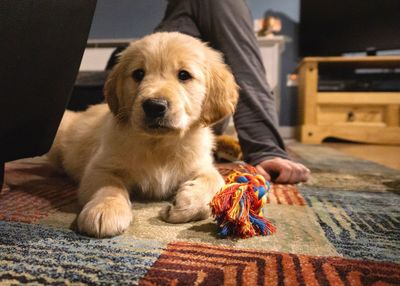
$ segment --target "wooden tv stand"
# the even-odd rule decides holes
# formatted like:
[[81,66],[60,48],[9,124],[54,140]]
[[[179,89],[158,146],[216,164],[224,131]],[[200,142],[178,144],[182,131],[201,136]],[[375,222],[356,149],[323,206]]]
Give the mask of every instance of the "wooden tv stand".
[[376,68],[383,69],[400,68],[400,56],[372,56],[370,57],[307,57],[302,60],[299,66],[299,91],[300,117],[299,140],[304,143],[321,143],[326,137],[333,137],[358,142],[388,144],[400,144],[400,91],[392,92],[383,92],[365,91],[361,92],[337,91],[318,91],[319,68],[324,67],[325,69],[331,66],[337,69],[344,68]]

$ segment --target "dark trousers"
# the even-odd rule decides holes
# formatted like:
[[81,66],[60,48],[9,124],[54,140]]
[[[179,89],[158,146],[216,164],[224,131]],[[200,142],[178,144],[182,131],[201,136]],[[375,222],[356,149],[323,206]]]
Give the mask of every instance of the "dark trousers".
[[266,80],[266,75],[257,43],[253,30],[253,20],[246,2],[242,0],[170,0],[163,20],[156,29],[156,31],[178,31],[198,38],[208,43],[212,47],[222,52],[226,62],[231,68],[237,82],[240,87],[240,97],[234,117],[235,126],[246,162],[256,164],[267,158],[278,157],[288,158],[284,148],[284,144],[277,130],[278,121],[275,100],[272,92]]

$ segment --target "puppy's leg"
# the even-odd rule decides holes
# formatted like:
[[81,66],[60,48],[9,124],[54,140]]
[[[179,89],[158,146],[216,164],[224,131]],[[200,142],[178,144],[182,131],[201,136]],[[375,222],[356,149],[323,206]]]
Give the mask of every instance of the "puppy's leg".
[[79,231],[88,235],[100,238],[103,237],[109,237],[117,235],[121,233],[127,229],[132,219],[131,204],[129,198],[129,194],[121,179],[107,172],[91,170],[86,172],[83,178],[78,192],[79,200],[83,208],[78,217],[78,227]]
[[182,223],[190,221],[206,219],[210,216],[211,212],[209,205],[210,202],[215,193],[225,184],[223,179],[216,169],[212,168],[200,173],[195,179],[187,181],[181,185],[177,193],[174,204],[167,207],[161,211],[160,216],[166,221],[172,223]]

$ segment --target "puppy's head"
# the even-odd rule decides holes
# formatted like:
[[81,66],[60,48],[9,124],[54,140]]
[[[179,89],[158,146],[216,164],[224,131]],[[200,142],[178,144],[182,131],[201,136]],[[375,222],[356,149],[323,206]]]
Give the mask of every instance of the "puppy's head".
[[233,113],[238,97],[238,88],[229,69],[223,62],[221,55],[193,37],[178,33],[166,33],[162,32],[150,35],[131,44],[121,55],[118,63],[111,72],[105,86],[105,96],[111,110],[121,124],[130,124],[137,130],[153,135],[182,133],[199,124],[211,125]]

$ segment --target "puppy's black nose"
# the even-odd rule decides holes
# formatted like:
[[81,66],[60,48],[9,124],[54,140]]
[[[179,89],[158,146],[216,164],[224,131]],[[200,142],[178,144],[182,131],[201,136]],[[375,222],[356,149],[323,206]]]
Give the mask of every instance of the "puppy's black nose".
[[168,101],[164,99],[160,98],[155,98],[153,99],[148,99],[143,102],[142,106],[145,113],[147,117],[151,118],[155,118],[164,117],[168,109]]

